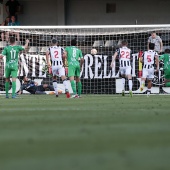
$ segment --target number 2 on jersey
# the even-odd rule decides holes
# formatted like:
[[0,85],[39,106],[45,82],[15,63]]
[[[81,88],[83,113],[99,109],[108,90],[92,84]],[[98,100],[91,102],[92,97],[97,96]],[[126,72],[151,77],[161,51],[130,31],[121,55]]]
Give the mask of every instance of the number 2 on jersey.
[[54,51],[54,57],[57,58],[58,58],[58,51]]
[[147,61],[150,62],[151,62],[151,55],[147,55]]
[[130,59],[130,53],[127,51],[121,51],[121,56],[120,54],[121,58],[125,58]]

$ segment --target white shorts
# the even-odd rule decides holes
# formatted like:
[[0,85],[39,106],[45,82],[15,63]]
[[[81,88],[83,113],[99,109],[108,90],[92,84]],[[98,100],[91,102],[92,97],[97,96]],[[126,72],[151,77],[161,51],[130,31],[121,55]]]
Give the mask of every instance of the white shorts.
[[119,72],[120,70],[121,75],[131,75],[131,66],[126,66],[128,67],[119,67]]
[[60,76],[65,76],[65,70],[63,66],[61,65],[57,65],[59,66],[52,66],[52,70],[53,76],[57,76],[62,77]]
[[152,79],[154,78],[154,67],[153,67],[149,69],[143,68],[142,76],[143,78]]

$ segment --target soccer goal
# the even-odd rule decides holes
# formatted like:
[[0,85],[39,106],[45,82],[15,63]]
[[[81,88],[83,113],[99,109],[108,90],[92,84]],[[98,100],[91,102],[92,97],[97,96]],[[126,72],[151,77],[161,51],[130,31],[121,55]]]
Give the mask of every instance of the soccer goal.
[[[70,45],[71,39],[77,39],[77,46],[82,50],[84,58],[84,65],[81,74],[81,78],[84,94],[112,94],[121,93],[121,80],[119,76],[119,64],[117,59],[115,63],[115,67],[111,69],[110,65],[114,52],[120,45],[122,40],[128,40],[128,46],[132,51],[132,66],[133,88],[133,93],[141,93],[139,89],[140,83],[142,64],[138,62],[141,52],[147,50],[147,41],[152,31],[155,31],[161,38],[163,42],[164,48],[170,48],[170,25],[123,25],[109,26],[104,26],[34,26],[4,27],[0,27],[1,36],[0,47],[1,52],[5,46],[8,45],[8,36],[16,36],[17,44],[24,45],[26,39],[30,40],[29,48],[20,54],[17,88],[19,89],[21,77],[26,74],[29,78],[39,80],[40,83],[48,83],[52,84],[52,79],[48,71],[46,64],[45,53],[47,49],[51,44],[51,39],[56,38],[60,46],[65,47]],[[152,93],[159,93],[159,86],[163,84],[164,79],[162,69],[162,63],[160,63],[160,69],[158,73],[155,73],[155,77],[153,83]],[[0,61],[0,91],[4,91],[4,72],[5,58]],[[92,56],[91,51],[94,47],[97,51],[97,54]],[[127,82],[126,84],[126,90],[128,90]],[[13,33],[19,33],[19,37],[18,35]],[[57,80],[60,84],[60,79]],[[165,91],[170,90],[165,88]]]

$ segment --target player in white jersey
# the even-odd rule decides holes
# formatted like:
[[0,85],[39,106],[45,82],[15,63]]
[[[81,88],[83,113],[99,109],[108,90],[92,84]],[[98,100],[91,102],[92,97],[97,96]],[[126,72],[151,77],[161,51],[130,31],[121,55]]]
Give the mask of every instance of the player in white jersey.
[[123,40],[125,41],[122,41],[121,45],[122,47],[117,50],[116,51],[112,57],[111,67],[115,66],[114,65],[115,60],[118,55],[119,59],[119,71],[122,78],[122,96],[126,95],[125,94],[125,78],[128,78],[129,89],[129,93],[131,97],[133,96],[132,89],[132,83],[131,66],[131,50],[126,46],[128,45],[127,41]]
[[141,62],[143,62],[143,68],[141,82],[140,91],[143,91],[145,84],[146,79],[147,79],[148,85],[147,95],[148,95],[151,93],[152,81],[153,77],[154,79],[154,65],[155,61],[154,61],[156,58],[156,70],[157,72],[159,68],[159,64],[158,53],[154,51],[155,44],[154,43],[150,43],[149,46],[149,50],[144,52],[141,58],[140,59]]
[[[53,79],[53,84],[55,91],[56,97],[58,97],[57,80],[57,74],[60,78],[61,76],[62,82],[63,80],[63,84],[65,87],[65,91],[67,99],[68,98],[70,98],[70,95],[68,90],[68,86],[67,79],[65,75],[65,70],[63,66],[63,55],[64,49],[61,47],[56,44],[58,44],[56,39],[52,39],[51,44],[52,42],[52,46],[50,47],[49,48],[46,53],[46,58],[48,66],[49,67],[53,66],[52,67]],[[50,61],[51,58],[51,63]]]

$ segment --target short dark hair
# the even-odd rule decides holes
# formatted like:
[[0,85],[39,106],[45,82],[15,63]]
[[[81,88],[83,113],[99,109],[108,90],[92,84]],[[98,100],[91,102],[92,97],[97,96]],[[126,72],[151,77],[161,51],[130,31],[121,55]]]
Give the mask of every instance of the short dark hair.
[[150,50],[154,50],[155,46],[155,44],[153,43],[149,43],[149,48]]
[[170,53],[170,49],[165,49],[164,53],[168,53],[169,54]]
[[57,42],[58,41],[54,38],[51,40],[52,44],[56,44]]
[[76,46],[77,42],[76,39],[72,39],[71,41],[71,45],[74,46]]
[[15,37],[11,36],[13,37],[10,37],[10,42],[11,44],[15,43]]
[[128,44],[129,43],[125,40],[122,40],[121,45],[123,46],[127,46]]
[[152,31],[151,34],[155,33],[156,35],[156,31]]

